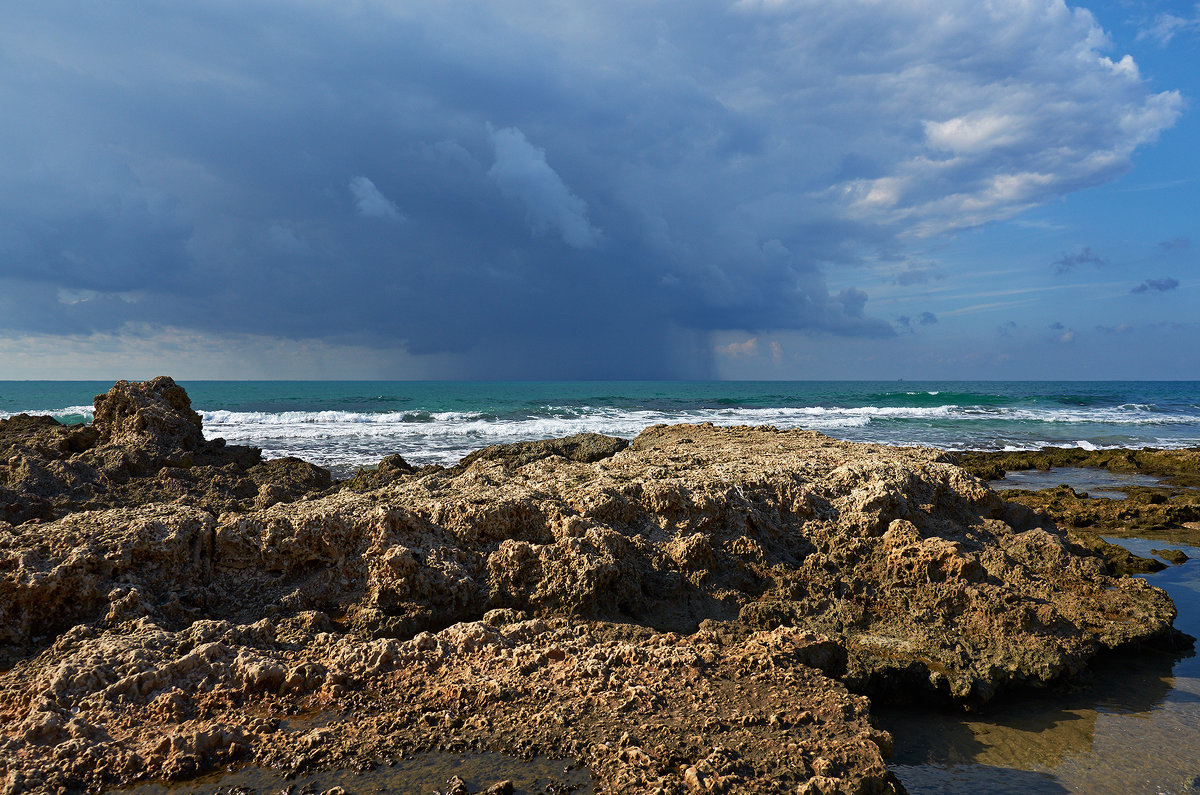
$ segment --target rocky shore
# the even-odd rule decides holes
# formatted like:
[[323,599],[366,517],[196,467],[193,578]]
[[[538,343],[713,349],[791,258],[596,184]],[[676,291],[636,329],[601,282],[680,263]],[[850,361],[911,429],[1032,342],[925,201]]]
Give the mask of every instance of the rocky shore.
[[[1108,558],[1112,572],[1122,574],[1151,572],[1165,568],[1158,560],[1137,557],[1103,540],[1102,536],[1140,537],[1181,544],[1200,545],[1200,449],[1088,450],[1050,447],[1037,451],[959,453],[954,460],[974,475],[996,482],[996,488],[1004,499],[1022,504],[1050,518],[1059,527],[1065,530],[1074,542],[1096,550]],[[1004,487],[1006,473],[1033,471],[1078,471],[1082,468],[1124,475],[1152,476],[1160,481],[1153,485],[1130,485],[1100,498],[1064,483],[1037,490]],[[1163,549],[1158,551],[1165,560],[1178,564],[1187,559],[1180,550]]]
[[597,792],[897,793],[904,789],[884,766],[892,739],[872,725],[869,699],[922,699],[978,705],[1015,688],[1044,685],[1078,673],[1096,654],[1140,644],[1179,645],[1171,599],[1142,580],[1118,575],[1112,561],[1040,512],[1002,497],[943,452],[840,442],[813,432],[687,425],[650,427],[630,443],[593,434],[482,450],[454,467],[414,469],[396,455],[342,483],[296,458],[263,462],[257,450],[206,440],[185,392],[167,377],[98,395],[93,425],[66,427],[51,419],[17,416],[0,426],[0,792],[99,792],[140,781],[189,778],[226,765],[262,766],[294,774],[323,769],[364,770],[430,751],[552,757],[587,767]]

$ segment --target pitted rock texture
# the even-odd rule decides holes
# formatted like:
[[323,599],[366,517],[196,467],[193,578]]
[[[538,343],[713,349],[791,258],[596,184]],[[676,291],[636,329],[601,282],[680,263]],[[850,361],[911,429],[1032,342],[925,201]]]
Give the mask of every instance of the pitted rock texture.
[[[1006,501],[936,451],[842,443],[812,432],[702,426],[651,427],[627,446],[553,445],[476,456],[458,467],[388,474],[379,488],[223,512],[177,503],[74,513],[49,523],[0,524],[0,666],[14,666],[0,675],[0,776],[6,792],[89,791],[142,778],[191,776],[225,762],[250,761],[286,769],[373,764],[390,755],[430,748],[567,756],[589,766],[601,792],[772,791],[897,792],[881,761],[889,740],[869,727],[863,694],[985,701],[1005,686],[1043,683],[1076,672],[1101,650],[1172,639],[1173,604],[1145,581],[1111,576],[1102,560],[1031,511]],[[285,718],[320,713],[319,729]]]
[[53,519],[74,511],[127,506],[141,506],[153,502],[180,502],[217,512],[261,507],[329,489],[331,483],[328,471],[297,459],[280,459],[263,463],[259,449],[225,444],[224,439],[204,440],[200,417],[192,408],[185,390],[168,377],[161,376],[144,383],[118,381],[107,394],[96,396],[94,420],[90,425],[65,426],[50,417],[16,416],[0,421],[0,520],[15,523]]
[[302,614],[279,624],[264,620],[249,626],[199,620],[183,631],[169,632],[143,618],[97,630],[80,626],[0,679],[0,771],[7,792],[100,791],[107,785],[143,779],[188,777],[223,763],[252,763],[297,773],[327,766],[349,770],[420,751],[500,751],[517,757],[545,753],[576,758],[589,767],[600,792],[902,793],[883,763],[892,739],[870,725],[867,699],[852,694],[816,666],[836,668],[845,660],[837,643],[790,628],[758,632],[734,642],[706,630],[689,636],[566,619],[522,620],[511,611],[497,611],[484,622],[465,623],[403,641],[361,639],[314,630],[329,619]]

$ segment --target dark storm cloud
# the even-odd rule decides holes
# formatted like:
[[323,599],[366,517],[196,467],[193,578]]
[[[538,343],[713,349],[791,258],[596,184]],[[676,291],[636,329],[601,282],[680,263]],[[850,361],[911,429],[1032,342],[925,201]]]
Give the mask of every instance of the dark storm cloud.
[[1083,247],[1077,252],[1065,254],[1057,260],[1053,262],[1055,273],[1060,274],[1071,272],[1079,266],[1086,264],[1101,267],[1106,264],[1106,260],[1095,253],[1091,247]]
[[1176,289],[1179,285],[1178,279],[1169,277],[1162,279],[1147,279],[1141,284],[1131,289],[1130,293],[1145,293],[1149,291],[1164,292],[1170,291]]
[[[0,319],[12,330],[102,331],[147,324],[463,354],[476,375],[707,375],[696,339],[720,330],[798,330],[813,334],[893,336],[892,324],[872,316],[868,292],[830,277],[870,256],[885,258],[908,239],[1009,216],[1032,204],[1109,179],[1128,167],[1131,150],[1174,121],[1180,102],[1175,93],[1150,94],[1128,65],[1097,52],[1098,30],[1090,17],[1046,0],[992,12],[966,0],[938,4],[945,25],[931,26],[922,4],[705,2],[582,4],[547,9],[506,2],[328,4],[200,1],[127,5],[50,0],[0,9]],[[911,285],[928,276],[911,269],[897,278]]]

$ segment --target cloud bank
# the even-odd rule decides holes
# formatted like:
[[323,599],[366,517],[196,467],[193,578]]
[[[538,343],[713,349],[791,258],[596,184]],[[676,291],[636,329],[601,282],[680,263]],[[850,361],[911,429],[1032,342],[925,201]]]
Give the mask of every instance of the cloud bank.
[[[134,323],[456,356],[471,376],[708,376],[709,334],[725,331],[871,337],[895,335],[893,324],[877,316],[857,275],[875,259],[894,259],[916,242],[1014,215],[1027,208],[1112,179],[1130,167],[1130,154],[1176,120],[1182,98],[1149,87],[1131,58],[1113,51],[1092,15],[1056,0],[1014,3],[779,0],[616,2],[534,9],[516,2],[298,3],[151,2],[134,7],[69,0],[48,0],[0,9],[0,166],[0,322],[9,333],[109,334]],[[915,286],[929,275],[910,267],[893,280]]]

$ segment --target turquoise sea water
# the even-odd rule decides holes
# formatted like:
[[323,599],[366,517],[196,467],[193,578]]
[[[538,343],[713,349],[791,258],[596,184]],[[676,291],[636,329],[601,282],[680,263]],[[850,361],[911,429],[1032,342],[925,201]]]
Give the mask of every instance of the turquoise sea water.
[[[1050,445],[1093,447],[1186,447],[1200,445],[1200,382],[464,382],[182,381],[204,421],[206,436],[262,447],[268,456],[296,455],[341,473],[397,452],[413,463],[452,463],[471,450],[491,444],[554,437],[588,430],[631,438],[652,423],[709,422],[725,425],[758,424],[814,429],[841,439],[951,449],[1027,449]],[[22,412],[53,414],[66,422],[89,421],[93,396],[109,389],[111,382],[0,382],[0,417]]]

